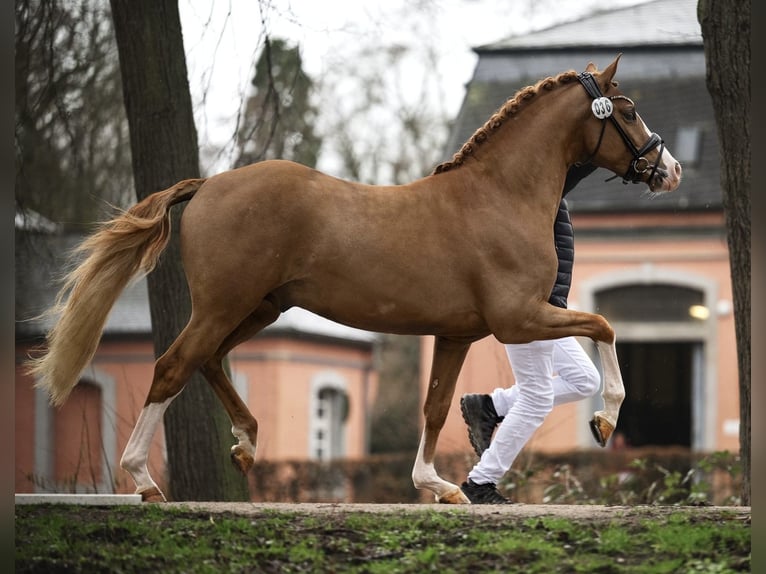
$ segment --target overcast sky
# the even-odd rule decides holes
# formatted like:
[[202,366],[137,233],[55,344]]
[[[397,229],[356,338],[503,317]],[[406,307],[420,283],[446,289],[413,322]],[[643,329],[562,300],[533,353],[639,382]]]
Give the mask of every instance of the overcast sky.
[[[641,3],[648,0],[578,0],[426,0],[260,0],[179,0],[192,95],[201,146],[210,148],[225,146],[235,129],[237,113],[247,94],[256,59],[262,47],[265,34],[286,39],[300,47],[306,72],[314,79],[336,74],[363,48],[399,46],[410,55],[399,75],[412,78],[412,86],[418,86],[420,78],[428,73],[437,78],[439,85],[434,91],[450,118],[456,115],[464,95],[464,86],[471,78],[476,61],[472,47],[494,42],[509,36],[543,28],[588,14],[608,4],[610,8]],[[203,165],[203,169],[217,171],[228,168],[230,158],[224,157],[217,164]],[[429,65],[423,54],[428,48],[435,52],[435,61]],[[423,97],[422,93],[414,91],[412,97]]]

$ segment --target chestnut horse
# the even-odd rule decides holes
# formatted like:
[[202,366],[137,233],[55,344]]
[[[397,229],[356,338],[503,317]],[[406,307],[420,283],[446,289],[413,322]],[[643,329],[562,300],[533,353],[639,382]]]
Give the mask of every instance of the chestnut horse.
[[152,195],[105,224],[78,247],[87,257],[68,277],[54,310],[61,315],[47,337],[44,355],[30,360],[29,369],[55,405],[62,404],[95,352],[109,311],[126,284],[138,274],[151,272],[170,235],[169,207],[188,200],[180,225],[182,260],[194,305],[188,324],[155,365],[150,391],[122,457],[121,466],[131,475],[144,501],[166,500],[146,468],[149,445],[168,405],[182,391],[190,374],[199,368],[227,410],[237,442],[231,449],[232,462],[245,474],[253,467],[258,425],[226,376],[221,362],[232,349],[275,321],[283,311],[297,305],[337,322],[369,331],[436,336],[425,408],[425,423],[412,475],[415,487],[429,489],[441,503],[468,503],[458,486],[439,477],[434,467],[436,444],[454,393],[458,373],[471,344],[491,334],[504,344],[571,336],[589,337],[596,342],[604,372],[604,410],[596,413],[590,427],[602,447],[616,426],[624,390],[615,351],[615,332],[600,315],[553,307],[547,302],[558,270],[552,230],[568,168],[587,161],[621,175],[625,182],[646,183],[652,192],[671,192],[680,184],[681,168],[656,134],[651,133],[613,80],[620,56],[600,73],[591,63],[581,75],[571,70],[521,90],[489,119],[450,161],[437,167],[433,174],[403,186],[373,186],[342,180],[285,160],[265,161],[206,178],[185,180]]

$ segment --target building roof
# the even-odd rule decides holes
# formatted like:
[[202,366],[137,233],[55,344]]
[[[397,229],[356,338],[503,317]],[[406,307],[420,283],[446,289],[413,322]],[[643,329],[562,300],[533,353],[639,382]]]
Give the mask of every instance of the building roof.
[[684,175],[680,188],[672,193],[648,198],[645,185],[624,185],[617,179],[609,183],[604,182],[613,173],[600,169],[582,182],[566,197],[572,212],[597,212],[722,210],[717,132],[711,100],[706,86],[704,53],[700,28],[696,15],[696,0],[655,0],[638,5],[600,12],[580,19],[541,30],[508,38],[475,49],[479,59],[445,150],[444,159],[450,158],[497,109],[520,89],[541,79],[568,70],[584,70],[589,61],[602,70],[618,55],[622,53],[616,76],[622,90],[636,102],[638,111],[650,129],[660,135],[668,148],[682,164]]
[[[58,291],[59,279],[63,274],[68,255],[82,237],[69,234],[31,233],[17,230],[16,242],[15,307],[17,339],[38,337],[53,325],[53,317],[41,315],[53,304]],[[300,336],[311,336],[355,343],[372,343],[378,338],[377,334],[339,324],[302,309],[294,308],[282,314],[276,322],[264,329],[264,334],[294,334]],[[151,325],[147,281],[143,278],[128,285],[118,299],[109,316],[104,331],[104,335],[144,335],[151,332]]]
[[693,45],[702,46],[702,35],[696,16],[698,0],[655,0],[616,9],[605,9],[575,20],[528,33],[517,35],[477,48],[477,51],[510,49],[519,50],[541,49],[548,50],[588,46],[604,48],[609,47],[684,46]]

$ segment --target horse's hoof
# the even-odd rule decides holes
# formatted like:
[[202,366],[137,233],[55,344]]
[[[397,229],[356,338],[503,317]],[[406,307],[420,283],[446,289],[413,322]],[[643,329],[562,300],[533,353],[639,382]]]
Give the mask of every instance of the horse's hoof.
[[456,488],[456,489],[440,497],[438,495],[436,498],[437,502],[445,504],[471,504],[470,500],[467,498],[460,488]]
[[615,428],[609,421],[598,415],[594,415],[593,419],[590,422],[590,428],[595,440],[601,447],[605,447],[608,440],[612,434]]
[[237,444],[232,449],[230,457],[232,463],[238,471],[246,476],[254,464],[254,458]]
[[141,495],[142,499],[142,502],[149,503],[163,503],[167,502],[165,497],[158,487],[151,487],[147,489],[136,493]]

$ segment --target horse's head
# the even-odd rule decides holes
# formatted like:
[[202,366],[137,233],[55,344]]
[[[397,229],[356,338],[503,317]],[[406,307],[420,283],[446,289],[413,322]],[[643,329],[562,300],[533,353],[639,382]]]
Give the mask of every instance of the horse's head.
[[646,183],[652,192],[668,192],[677,189],[681,180],[682,168],[665,146],[661,137],[650,131],[637,112],[635,103],[618,89],[614,77],[620,57],[619,55],[604,71],[598,72],[592,62],[578,78],[590,105],[585,133],[585,145],[589,156],[578,163],[591,163],[609,169],[622,178],[624,183]]

